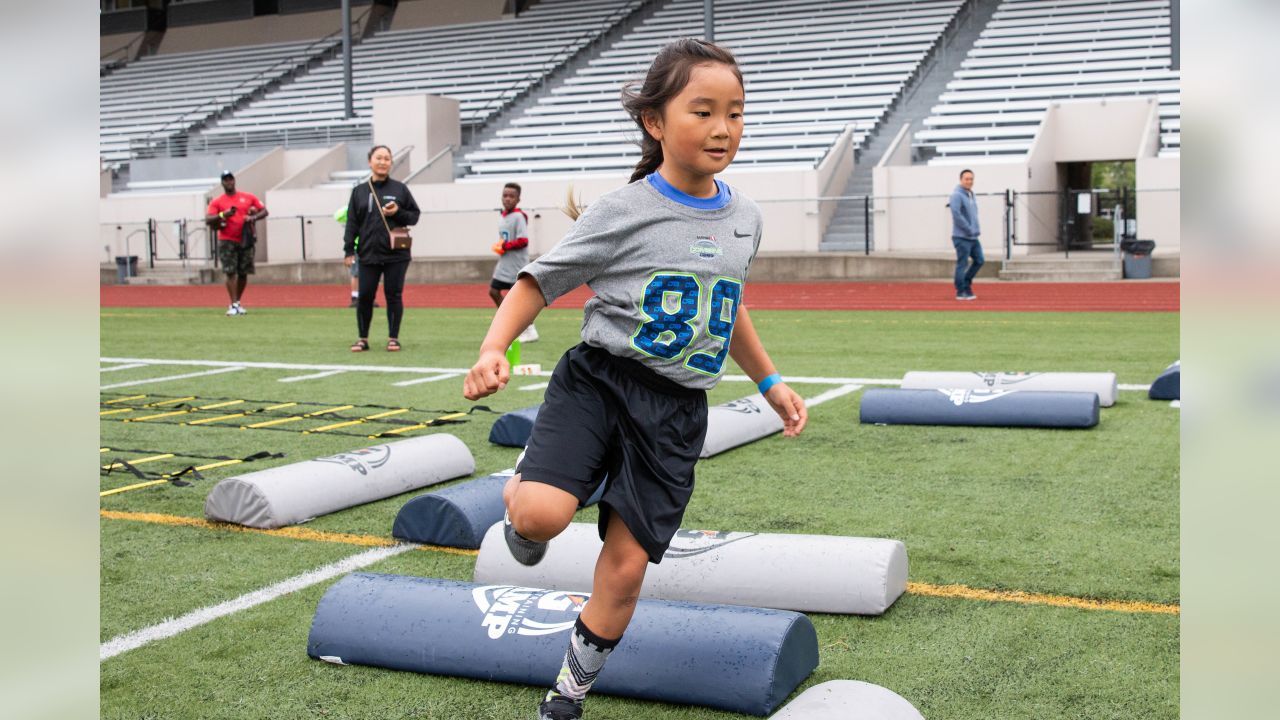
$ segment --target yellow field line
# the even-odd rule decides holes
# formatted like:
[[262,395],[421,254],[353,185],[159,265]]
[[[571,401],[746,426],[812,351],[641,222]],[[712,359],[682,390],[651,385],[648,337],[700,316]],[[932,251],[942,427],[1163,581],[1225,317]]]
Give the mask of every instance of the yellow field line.
[[372,420],[399,414],[410,411],[408,408],[401,408],[366,416],[363,420]]
[[1175,604],[1163,604],[1138,601],[1098,600],[1068,596],[1051,595],[1018,591],[1003,591],[974,588],[963,585],[937,585],[914,582],[908,582],[907,592],[911,594],[945,598],[956,598],[995,602],[1008,602],[1022,604],[1036,604],[1090,610],[1098,610],[1135,613],[1180,614],[1180,606]]
[[[1180,615],[1180,605],[1164,604],[1135,601],[1100,600],[1014,591],[999,591],[974,588],[962,585],[937,585],[925,583],[909,582],[907,592],[916,595],[995,602],[1007,602],[1021,604],[1037,604],[1089,610]],[[318,531],[295,527],[266,530],[225,523],[212,522],[197,518],[148,513],[114,511],[101,509],[100,516],[107,519],[124,520],[237,532],[251,533],[302,540],[366,546],[391,546],[399,543],[393,539],[374,536]],[[418,549],[467,556],[477,556],[479,551],[430,545],[420,545]]]
[[102,402],[101,404],[111,404],[140,399],[147,397],[144,393],[143,395],[138,395],[118,398]]
[[274,405],[264,408],[264,410],[274,410],[289,407],[295,406],[299,403],[295,402],[288,402]]
[[100,411],[100,416],[122,413],[132,412],[134,408],[120,408],[116,409]]
[[[141,464],[176,457],[171,453],[150,456],[127,461],[128,464],[133,465]],[[101,466],[105,470],[111,470],[124,467],[125,462],[117,462],[112,464]]]
[[[101,509],[100,516],[107,519],[133,521],[167,525],[195,527],[204,529],[257,534],[301,540],[363,546],[385,547],[402,544],[395,539],[373,536],[320,531],[296,527],[288,527],[276,529],[258,529],[227,523],[213,522],[198,518],[150,513],[114,511]],[[418,549],[457,555],[478,556],[478,550],[463,549],[431,545],[419,545]]]

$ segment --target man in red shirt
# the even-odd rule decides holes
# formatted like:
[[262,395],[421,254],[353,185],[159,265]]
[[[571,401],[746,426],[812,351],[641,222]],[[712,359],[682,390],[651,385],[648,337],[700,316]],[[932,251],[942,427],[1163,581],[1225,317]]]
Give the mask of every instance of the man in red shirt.
[[256,221],[267,217],[268,212],[262,202],[252,194],[236,191],[235,178],[231,171],[224,171],[221,176],[221,184],[225,193],[216,197],[209,203],[206,220],[211,229],[217,229],[219,259],[226,277],[226,288],[231,302],[226,315],[234,316],[247,314],[240,304],[247,282],[247,276],[254,273],[254,247],[256,236],[254,225]]

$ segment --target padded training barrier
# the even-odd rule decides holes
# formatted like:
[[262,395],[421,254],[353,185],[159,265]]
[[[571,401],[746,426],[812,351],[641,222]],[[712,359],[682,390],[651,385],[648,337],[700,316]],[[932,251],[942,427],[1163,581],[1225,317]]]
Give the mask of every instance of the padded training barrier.
[[[906,590],[908,561],[905,546],[898,540],[828,536],[679,530],[660,564],[649,566],[642,589],[642,597],[765,607],[790,610],[869,615],[880,615]],[[602,546],[596,524],[573,523],[551,542],[543,561],[531,567],[515,562],[506,546],[501,524],[496,524],[486,533],[474,570],[474,581],[488,583],[510,583],[546,587],[591,587],[596,559]]]
[[492,525],[502,520],[504,513],[502,489],[514,472],[513,468],[488,476],[416,497],[407,502],[397,514],[392,530],[393,537],[413,542],[472,549],[479,548],[485,532]]
[[808,688],[771,717],[770,720],[925,720],[918,710],[909,702],[892,691],[880,686],[856,680],[832,680]]
[[860,408],[861,423],[890,424],[1061,428],[1092,428],[1099,422],[1099,400],[1095,393],[1018,391],[870,389],[864,393]]
[[901,387],[905,389],[957,389],[1092,392],[1098,395],[1100,406],[1112,407],[1117,400],[1117,381],[1115,373],[1075,373],[1055,372],[1043,373],[939,372],[909,372],[904,375]]
[[700,457],[705,458],[763,438],[783,430],[783,421],[759,393],[738,400],[708,408],[708,428],[705,442]]
[[[760,394],[709,408],[707,437],[700,457],[709,457],[778,432],[783,429],[783,422]],[[541,405],[505,413],[492,426],[489,441],[500,445],[522,448],[526,446]]]
[[1149,387],[1149,398],[1159,400],[1180,400],[1180,360],[1175,362],[1163,371]]
[[[562,662],[571,629],[589,594],[497,585],[480,585],[440,579],[354,573],[334,584],[318,603],[306,650],[311,657],[332,662],[551,687]],[[816,633],[808,617],[794,612],[729,606],[640,600],[626,634],[594,685],[594,691],[673,703],[691,704],[762,716],[774,710],[819,664]]]
[[504,446],[522,448],[526,447],[535,420],[541,407],[541,404],[508,412],[499,417],[493,424],[489,437],[489,442]]
[[[412,542],[471,549],[479,548],[487,530],[504,517],[505,508],[502,498],[503,487],[514,473],[514,469],[507,470],[416,497],[407,502],[398,513],[393,525],[392,534],[395,538]],[[603,482],[585,505],[592,505],[598,502],[607,484]]]
[[474,459],[465,444],[453,435],[440,433],[375,446],[224,479],[215,486],[206,498],[205,515],[210,519],[260,528],[274,528],[297,523],[353,506],[374,501],[472,473],[474,469]]

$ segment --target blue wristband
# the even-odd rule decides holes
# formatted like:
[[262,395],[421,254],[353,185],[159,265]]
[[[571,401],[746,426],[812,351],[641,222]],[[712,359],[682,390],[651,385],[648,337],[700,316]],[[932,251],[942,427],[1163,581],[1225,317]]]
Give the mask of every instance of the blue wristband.
[[775,372],[761,380],[758,384],[758,390],[761,395],[766,394],[769,389],[782,381],[781,375]]

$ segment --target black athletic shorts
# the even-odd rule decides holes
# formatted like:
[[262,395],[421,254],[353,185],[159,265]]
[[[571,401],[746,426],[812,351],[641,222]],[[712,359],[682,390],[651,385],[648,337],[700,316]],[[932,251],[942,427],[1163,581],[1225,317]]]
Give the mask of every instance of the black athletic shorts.
[[490,287],[500,291],[509,290],[514,287],[514,283],[510,283],[493,278],[491,280]]
[[707,431],[706,391],[686,388],[654,373],[637,361],[617,357],[601,349],[581,343],[567,351],[554,370],[519,470],[523,480],[545,483],[572,493],[582,506],[607,476],[607,484],[600,503],[599,534],[604,539],[610,513],[617,513],[654,563],[659,563],[680,524],[694,486],[694,466],[699,457]]

